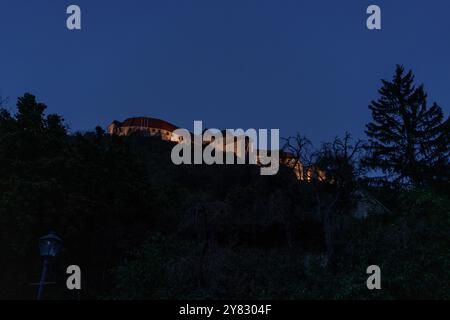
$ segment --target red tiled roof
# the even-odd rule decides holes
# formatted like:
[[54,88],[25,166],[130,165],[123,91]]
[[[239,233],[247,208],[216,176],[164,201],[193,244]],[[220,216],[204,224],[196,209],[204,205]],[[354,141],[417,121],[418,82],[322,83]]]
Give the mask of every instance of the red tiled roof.
[[178,128],[174,125],[163,120],[147,117],[135,117],[133,118],[129,118],[122,122],[121,125],[123,127],[138,127],[153,128],[160,129],[172,132]]

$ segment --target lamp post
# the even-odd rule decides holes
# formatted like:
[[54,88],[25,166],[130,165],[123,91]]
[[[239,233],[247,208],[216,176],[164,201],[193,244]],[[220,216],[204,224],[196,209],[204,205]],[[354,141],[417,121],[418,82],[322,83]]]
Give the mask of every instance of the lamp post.
[[59,252],[62,246],[62,241],[60,237],[54,231],[50,231],[47,235],[44,236],[39,239],[39,244],[40,254],[43,259],[43,267],[38,291],[37,300],[41,300],[46,279],[47,275],[48,268],[50,261],[50,259],[55,257]]

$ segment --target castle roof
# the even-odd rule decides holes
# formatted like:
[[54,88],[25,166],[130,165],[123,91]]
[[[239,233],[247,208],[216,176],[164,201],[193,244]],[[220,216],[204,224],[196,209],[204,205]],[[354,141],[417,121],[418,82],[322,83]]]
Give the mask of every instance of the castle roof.
[[120,125],[120,126],[125,127],[136,127],[153,128],[160,129],[172,132],[178,128],[174,125],[170,123],[163,120],[154,118],[146,117],[132,117],[134,118],[129,118],[123,121]]

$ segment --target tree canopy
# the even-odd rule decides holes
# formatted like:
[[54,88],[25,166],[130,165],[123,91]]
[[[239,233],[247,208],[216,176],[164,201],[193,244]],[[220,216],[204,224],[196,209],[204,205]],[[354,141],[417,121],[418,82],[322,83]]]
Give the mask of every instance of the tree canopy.
[[392,81],[382,80],[382,86],[379,92],[380,98],[369,105],[373,119],[366,127],[366,133],[369,139],[367,147],[369,154],[365,161],[370,167],[380,169],[396,180],[410,182],[417,185],[421,185],[445,178],[448,179],[448,165],[450,145],[450,118],[445,119],[441,108],[435,103],[428,105],[427,96],[423,85],[415,86],[413,71],[405,72],[404,67],[397,65]]

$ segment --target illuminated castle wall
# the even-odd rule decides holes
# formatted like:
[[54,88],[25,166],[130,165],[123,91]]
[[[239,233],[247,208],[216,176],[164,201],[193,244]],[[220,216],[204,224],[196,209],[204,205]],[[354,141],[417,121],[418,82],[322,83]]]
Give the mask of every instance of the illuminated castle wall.
[[[135,117],[127,119],[122,122],[118,121],[113,121],[108,127],[108,133],[112,135],[127,136],[131,135],[135,133],[146,136],[150,136],[161,137],[162,140],[175,142],[179,143],[182,142],[182,137],[177,136],[174,132],[178,127],[166,121],[159,119],[147,117]],[[299,180],[305,180],[309,181],[317,176],[317,171],[310,169],[305,170],[304,166],[292,155],[285,152],[280,152],[280,159],[281,163],[291,168]],[[243,146],[234,139],[234,145],[230,150],[225,143],[223,145],[218,145],[216,148],[222,151],[227,151],[234,150],[234,153],[238,155],[247,153],[253,150],[253,145],[246,136],[245,141]],[[319,178],[324,180],[324,174],[319,171]],[[204,141],[205,145],[212,141]],[[241,150],[242,146],[245,150]]]

